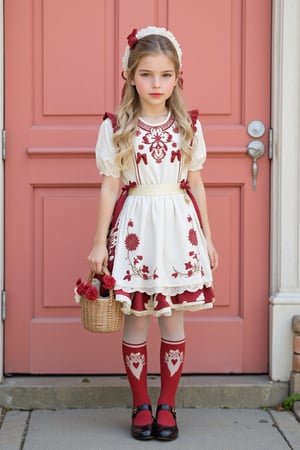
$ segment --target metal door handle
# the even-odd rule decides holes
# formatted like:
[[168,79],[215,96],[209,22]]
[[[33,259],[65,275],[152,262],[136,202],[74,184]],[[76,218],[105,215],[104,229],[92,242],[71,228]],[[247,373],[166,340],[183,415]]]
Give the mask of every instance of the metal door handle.
[[250,122],[247,129],[248,131],[249,136],[250,136],[253,138],[259,138],[263,136],[265,132],[265,127],[264,123],[258,120],[253,120],[255,121]]
[[261,157],[264,153],[265,151],[265,147],[263,143],[259,141],[252,141],[248,144],[247,151],[248,155],[253,159],[252,166],[252,176],[253,180],[252,183],[253,189],[255,192],[256,188],[258,171],[257,159]]

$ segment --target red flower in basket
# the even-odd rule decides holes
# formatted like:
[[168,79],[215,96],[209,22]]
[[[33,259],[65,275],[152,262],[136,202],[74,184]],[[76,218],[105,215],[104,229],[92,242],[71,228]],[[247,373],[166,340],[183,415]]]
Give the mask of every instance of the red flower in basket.
[[92,285],[89,281],[85,282],[82,282],[80,278],[79,278],[76,283],[76,287],[74,291],[75,295],[74,299],[75,299],[76,304],[80,302],[80,298],[84,296],[89,300],[96,300],[98,297],[98,291],[96,287]]
[[85,297],[89,300],[96,300],[98,297],[98,292],[97,288],[93,286],[89,283],[89,285],[85,292]]
[[81,296],[85,296],[88,289],[91,285],[91,283],[89,282],[81,282],[81,283],[77,285],[77,293]]
[[84,296],[88,286],[87,287],[87,283],[83,283],[81,280],[81,278],[79,278],[76,282],[76,286],[74,290],[74,299],[76,303],[80,303],[80,300],[82,296]]
[[104,275],[102,280],[103,286],[105,289],[112,290],[115,285],[116,280],[111,276],[109,275]]

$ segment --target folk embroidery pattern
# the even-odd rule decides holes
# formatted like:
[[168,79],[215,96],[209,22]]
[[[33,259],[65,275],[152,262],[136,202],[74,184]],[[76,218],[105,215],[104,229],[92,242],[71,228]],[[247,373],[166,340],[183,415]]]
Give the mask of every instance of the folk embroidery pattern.
[[[139,238],[135,232],[131,232],[130,228],[134,227],[134,224],[132,220],[130,220],[127,225],[127,234],[125,238],[125,246],[127,250],[127,257],[131,270],[128,269],[123,279],[126,280],[131,281],[132,276],[139,277],[145,280],[160,278],[156,272],[157,268],[150,274],[149,266],[144,263],[144,259],[143,255],[139,254],[138,255],[136,251],[139,246],[140,242]],[[136,252],[134,255],[133,252]]]
[[[184,263],[185,270],[180,271],[173,267],[174,272],[172,274],[173,278],[182,277],[188,278],[192,276],[196,273],[200,271],[202,276],[204,276],[203,268],[200,262],[200,256],[198,252],[192,249],[189,253],[189,260]],[[189,241],[192,246],[197,247],[198,245],[198,240],[197,233],[194,227],[192,217],[189,215],[186,220],[191,224],[191,228],[189,229],[188,236]]]
[[112,262],[113,262],[115,257],[115,253],[117,241],[118,232],[119,228],[119,220],[118,220],[113,228],[110,232],[108,237],[108,241],[109,261]]
[[135,377],[139,380],[140,378],[143,367],[145,364],[145,359],[144,355],[139,352],[135,353],[130,353],[130,355],[126,357],[126,364],[127,366]]
[[171,377],[177,372],[184,359],[183,352],[181,352],[177,349],[175,350],[169,350],[171,351],[165,353],[164,360],[168,367],[169,372]]
[[[149,152],[156,163],[161,163],[166,156],[168,151],[170,152],[170,147],[172,150],[170,157],[170,162],[173,163],[177,160],[179,163],[181,160],[181,151],[178,147],[177,139],[173,140],[175,136],[179,134],[179,128],[174,122],[174,117],[171,116],[167,123],[161,126],[150,126],[140,121],[135,135],[140,138],[140,143],[138,146],[138,151],[136,157],[136,163],[139,165],[142,161],[146,166],[148,163],[146,153],[142,153],[146,150],[145,147],[149,148]],[[170,126],[172,126],[172,131],[173,135],[169,132]]]
[[143,142],[150,145],[149,149],[152,156],[157,163],[161,163],[165,156],[168,148],[166,144],[172,140],[172,136],[168,131],[164,131],[159,126],[155,128],[151,128],[150,132],[144,135]]

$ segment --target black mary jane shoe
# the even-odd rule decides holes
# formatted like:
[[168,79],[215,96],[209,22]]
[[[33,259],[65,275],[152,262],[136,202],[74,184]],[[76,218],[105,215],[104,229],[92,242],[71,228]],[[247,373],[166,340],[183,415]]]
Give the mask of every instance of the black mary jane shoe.
[[[175,409],[170,406],[166,404],[160,404],[162,405],[158,405],[156,412],[156,416],[155,435],[156,439],[164,441],[170,441],[175,440],[178,436],[178,429],[176,421],[176,413]],[[173,426],[168,426],[159,424],[157,421],[158,412],[162,410],[170,411],[173,416],[175,421],[175,425]]]
[[145,410],[149,410],[152,416],[152,409],[151,405],[147,404],[143,404],[138,406],[132,410],[132,417],[131,434],[135,439],[142,440],[149,440],[154,438],[154,424],[153,417],[151,423],[142,426],[134,425],[134,419],[138,413],[139,412]]

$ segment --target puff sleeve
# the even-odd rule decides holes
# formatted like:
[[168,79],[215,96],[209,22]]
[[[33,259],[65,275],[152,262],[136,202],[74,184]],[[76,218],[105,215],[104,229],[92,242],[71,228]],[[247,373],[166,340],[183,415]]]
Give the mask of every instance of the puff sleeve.
[[96,164],[98,169],[101,174],[108,176],[112,176],[115,178],[120,178],[120,168],[116,167],[115,160],[115,156],[116,152],[112,142],[113,133],[113,129],[112,125],[111,120],[107,118],[108,119],[104,120],[100,127],[95,151],[96,155]]
[[196,125],[196,130],[194,136],[192,150],[192,158],[188,170],[194,171],[197,170],[202,169],[204,163],[206,159],[206,147],[205,143],[201,124],[199,120],[197,118]]

